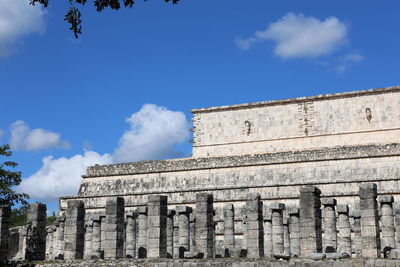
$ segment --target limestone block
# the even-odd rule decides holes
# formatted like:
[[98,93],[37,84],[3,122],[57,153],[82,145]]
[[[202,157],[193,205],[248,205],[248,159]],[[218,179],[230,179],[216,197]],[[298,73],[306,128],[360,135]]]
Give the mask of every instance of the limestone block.
[[82,259],[84,252],[84,240],[85,230],[84,226],[85,220],[85,215],[84,202],[80,200],[69,200],[65,218],[64,241],[64,259],[69,260]]

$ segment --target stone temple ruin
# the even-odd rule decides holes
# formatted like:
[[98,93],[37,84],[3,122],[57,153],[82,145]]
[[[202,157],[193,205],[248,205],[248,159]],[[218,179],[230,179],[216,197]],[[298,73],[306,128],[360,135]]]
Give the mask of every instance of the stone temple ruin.
[[[48,260],[43,263],[55,266],[85,260],[97,266],[105,260],[128,259],[131,266],[150,259],[155,266],[196,266],[201,264],[229,266],[268,266],[278,259],[282,266],[289,266],[294,261],[302,266],[303,260],[320,260],[316,266],[332,265],[338,262],[340,266],[379,266],[389,261],[395,266],[400,266],[400,157],[400,87],[386,88],[316,96],[192,110],[193,116],[193,150],[191,158],[139,162],[89,167],[82,180],[78,195],[60,198],[60,209],[58,218],[54,225],[45,226],[46,206],[40,203],[30,204],[27,226],[9,229],[10,208],[0,209],[0,260]],[[250,262],[259,265],[245,265]]]

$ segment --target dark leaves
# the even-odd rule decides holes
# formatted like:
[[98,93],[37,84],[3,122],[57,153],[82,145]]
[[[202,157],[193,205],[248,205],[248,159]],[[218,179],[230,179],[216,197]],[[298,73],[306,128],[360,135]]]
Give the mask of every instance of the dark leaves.
[[41,4],[45,7],[47,7],[49,2],[48,1],[50,0],[30,0],[30,5],[35,5],[37,3]]
[[80,10],[73,6],[71,6],[68,12],[65,16],[64,21],[66,21],[69,25],[70,23],[70,30],[72,30],[74,32],[75,38],[78,38],[78,35],[82,33],[82,23]]
[[[6,161],[0,164],[0,206],[11,206],[17,203],[23,204],[27,204],[26,199],[30,197],[27,194],[15,192],[12,188],[20,184],[21,182],[21,172],[14,171],[10,168],[15,168],[17,165],[17,163],[10,161]],[[0,147],[0,156],[10,157],[12,154],[8,145],[5,145]]]
[[[82,25],[81,14],[78,8],[74,7],[74,3],[82,5],[86,4],[87,0],[67,0],[72,5],[63,19],[70,25],[70,30],[72,30],[77,39],[81,33],[82,35]],[[109,8],[115,10],[119,10],[121,7],[121,1],[125,7],[130,8],[135,4],[135,0],[93,0],[94,5],[98,12],[102,12],[104,9]],[[34,6],[37,2],[45,7],[49,6],[48,5],[50,0],[30,0],[30,4]],[[163,0],[168,3],[172,1],[172,4],[176,4],[181,0]]]
[[120,9],[120,1],[118,0],[95,0],[94,3],[95,6],[97,11],[100,12],[104,10],[105,8],[109,7],[112,9],[116,10]]
[[131,8],[134,4],[134,0],[124,0],[124,4],[126,8],[127,7]]

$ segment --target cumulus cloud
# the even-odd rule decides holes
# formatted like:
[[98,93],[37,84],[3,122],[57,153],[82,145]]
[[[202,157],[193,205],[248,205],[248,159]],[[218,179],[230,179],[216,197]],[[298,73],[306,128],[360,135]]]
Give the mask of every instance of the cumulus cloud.
[[73,195],[77,194],[81,180],[81,176],[85,173],[87,167],[97,164],[108,164],[112,163],[111,155],[107,154],[108,153],[101,155],[93,151],[85,151],[83,155],[78,154],[70,158],[61,157],[56,159],[50,156],[44,158],[42,167],[35,173],[22,181],[16,190],[27,193],[33,198],[48,201],[56,200],[59,196]]
[[158,159],[178,156],[178,152],[174,148],[175,144],[184,142],[188,139],[190,126],[184,114],[178,111],[171,111],[163,107],[152,104],[146,104],[137,112],[132,114],[126,121],[131,128],[123,134],[119,141],[119,144],[113,155],[116,162],[131,161]]
[[[152,104],[146,104],[137,112],[132,114],[126,121],[130,128],[121,136],[117,147],[112,155],[107,153],[102,155],[96,152],[87,150],[83,155],[79,154],[69,158],[54,158],[51,156],[43,158],[43,166],[35,173],[24,180],[18,188],[18,192],[26,192],[33,198],[46,201],[56,200],[58,197],[68,195],[76,195],[81,181],[81,175],[85,173],[87,167],[97,164],[110,164],[116,162],[120,162],[146,160],[167,158],[176,156],[180,153],[174,149],[174,145],[187,141],[190,134],[190,126],[183,112],[169,110],[163,107]],[[19,121],[16,126],[21,125],[26,126],[23,122]],[[26,131],[22,131],[22,136],[26,137]],[[23,141],[24,147],[27,145]]]
[[28,34],[35,33],[43,33],[45,28],[44,17],[45,12],[43,10],[40,6],[29,6],[29,0],[0,0],[0,56],[7,55],[13,49],[13,45],[22,37]]
[[276,22],[272,23],[264,30],[260,31],[256,31],[254,35],[246,39],[236,38],[236,43],[238,47],[245,50],[250,49],[253,44],[258,42],[269,41],[275,42],[274,53],[281,58],[287,58],[316,57],[332,53],[335,49],[346,42],[348,29],[347,26],[336,17],[329,17],[324,20],[312,17],[307,17],[301,14],[288,13]]
[[17,150],[34,151],[54,147],[67,149],[70,148],[70,144],[68,142],[61,140],[60,134],[42,129],[39,128],[31,130],[27,124],[23,121],[19,120],[12,124],[10,128],[11,136],[9,142],[12,149]]

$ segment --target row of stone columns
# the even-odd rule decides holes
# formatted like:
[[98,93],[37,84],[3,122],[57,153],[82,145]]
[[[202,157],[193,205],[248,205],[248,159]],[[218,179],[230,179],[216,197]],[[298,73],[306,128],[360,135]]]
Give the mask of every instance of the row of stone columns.
[[[93,217],[90,222],[86,223],[86,233],[82,242],[86,244],[84,253],[87,258],[100,258],[103,252],[105,258],[132,257],[172,257],[176,258],[191,257],[214,257],[215,227],[213,220],[214,211],[212,195],[206,194],[199,194],[196,199],[196,209],[186,206],[177,206],[175,210],[167,210],[167,198],[163,196],[150,196],[148,206],[139,208],[134,212],[127,212],[124,219],[123,198],[112,198],[107,200],[106,216],[104,222],[99,216]],[[336,205],[336,200],[328,198],[322,199],[324,214],[324,239],[322,239],[322,219],[320,193],[319,189],[310,186],[301,189],[300,198],[300,208],[289,207],[287,211],[283,203],[272,203],[263,209],[263,204],[259,194],[249,194],[244,208],[246,216],[244,220],[245,230],[245,247],[247,251],[247,257],[254,258],[276,255],[299,255],[306,257],[313,252],[332,252],[336,251],[352,255],[352,247],[366,242],[366,236],[361,234],[363,229],[366,234],[371,228],[369,224],[379,219],[377,215],[376,194],[369,192],[377,189],[366,184],[366,188],[360,187],[360,207],[359,218],[354,211],[354,245],[352,244],[348,205]],[[231,203],[224,207],[224,256],[229,256],[238,249],[235,246],[235,219],[234,207]],[[394,243],[393,223],[390,225],[390,214],[394,213],[390,208],[391,198],[380,197],[382,213],[382,238],[389,236]],[[362,255],[370,255],[369,247],[361,246]],[[73,256],[67,256],[68,250],[64,250],[65,258],[80,257],[78,253]],[[70,211],[74,222],[78,219],[74,212]],[[66,241],[72,238],[65,234]],[[76,207],[71,203],[71,208]]]
[[[133,211],[125,212],[124,199],[120,197],[107,198],[105,213],[95,213],[85,216],[85,208],[82,200],[70,200],[65,214],[58,217],[54,225],[46,228],[46,206],[39,203],[32,204],[29,209],[26,233],[23,238],[25,242],[25,258],[30,260],[51,259],[91,259],[104,258],[109,259],[126,257],[131,258],[184,258],[210,258],[215,257],[215,232],[213,196],[209,194],[197,194],[196,199],[196,208],[185,206],[178,206],[173,210],[168,210],[167,196],[150,195],[147,207],[141,207]],[[225,205],[223,209],[224,217],[223,256],[229,257],[244,249],[248,258],[271,257],[287,257],[295,255],[306,257],[311,253],[320,252],[336,252],[371,258],[380,257],[381,253],[396,248],[396,236],[400,231],[400,213],[393,210],[393,196],[380,196],[377,202],[377,189],[375,184],[361,184],[359,192],[360,200],[359,207],[350,213],[348,205],[337,205],[336,200],[332,198],[320,198],[321,193],[318,188],[311,186],[303,187],[300,192],[299,207],[286,207],[281,203],[271,203],[264,207],[260,195],[256,193],[249,194],[243,210],[244,238],[244,245],[238,245],[235,239],[235,210],[232,204]],[[8,233],[2,230],[7,228],[7,209],[2,208],[0,214],[1,237]],[[353,220],[353,230],[349,220]],[[6,239],[0,238],[1,244]]]

